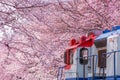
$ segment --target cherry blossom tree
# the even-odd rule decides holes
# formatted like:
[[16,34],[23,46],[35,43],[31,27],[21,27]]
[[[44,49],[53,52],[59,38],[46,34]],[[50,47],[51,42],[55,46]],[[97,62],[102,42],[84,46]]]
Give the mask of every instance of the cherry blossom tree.
[[49,1],[45,0],[1,0],[0,3],[0,57],[0,76],[1,80],[49,80],[54,79],[56,80],[57,74],[57,70],[59,66],[64,66],[63,59],[63,54],[66,48],[69,44],[70,39],[73,38],[79,39],[80,35],[84,35],[88,32],[92,30],[102,30],[106,28],[111,28],[111,26],[119,25],[120,23],[119,13],[120,9],[120,1],[118,0],[53,0]]

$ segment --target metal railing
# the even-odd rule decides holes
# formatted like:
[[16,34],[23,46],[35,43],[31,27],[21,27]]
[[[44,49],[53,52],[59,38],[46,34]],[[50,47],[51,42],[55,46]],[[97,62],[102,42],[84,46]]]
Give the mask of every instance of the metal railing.
[[[96,64],[98,60],[98,55],[91,55],[86,57],[93,59],[91,60],[92,62],[92,80],[95,80],[96,74],[96,72],[97,64]],[[112,55],[110,54],[114,54],[113,55],[114,60],[113,58],[114,62],[113,60],[114,64],[114,71],[113,69],[114,73],[114,80],[118,80],[117,79],[116,75],[117,77],[116,72],[116,53],[119,52],[120,52],[120,50],[116,50],[118,51],[107,52],[107,53],[103,53],[103,55],[106,54],[107,57],[105,58],[107,58]],[[62,80],[62,78],[64,66],[63,67],[59,67],[58,70],[57,80]],[[102,72],[103,76],[102,75],[103,78],[101,79],[105,80],[105,72],[103,68],[103,74]],[[84,58],[85,57],[80,57],[76,59]],[[95,56],[96,58],[96,63],[95,60]],[[73,73],[72,71],[71,73]]]
[[63,67],[59,67],[58,69],[57,80],[62,80],[63,73],[64,65]]
[[[114,70],[113,74],[114,72],[114,78],[112,79],[117,80],[117,79],[116,75],[117,77],[116,72],[116,56],[117,52],[119,52],[120,52],[120,50],[117,50],[117,51],[113,51],[105,53],[102,54],[104,58],[104,54],[106,54],[106,56],[109,56],[105,58],[107,58],[110,57],[112,53],[113,55],[113,61],[114,59],[113,63],[114,62],[113,66],[114,64],[113,72]],[[95,80],[95,75],[96,71],[94,66],[97,66],[94,64],[94,60],[95,56],[98,57],[98,55],[91,55],[87,57],[93,57],[92,62],[93,67],[92,68],[93,72],[92,70],[92,80]],[[102,78],[103,77],[102,79],[105,80],[105,71],[103,67],[103,73],[101,74],[103,74]],[[119,54],[119,53],[118,53],[118,54]]]
[[[109,53],[103,53],[109,55],[109,57],[112,53],[114,57],[113,56],[114,60],[113,58],[114,62],[113,60],[114,64],[114,80],[118,80],[117,79],[116,75],[117,77],[116,72],[116,53],[118,52],[120,52],[120,50],[116,50],[118,51],[107,52]],[[118,54],[119,54],[120,53],[118,53]]]

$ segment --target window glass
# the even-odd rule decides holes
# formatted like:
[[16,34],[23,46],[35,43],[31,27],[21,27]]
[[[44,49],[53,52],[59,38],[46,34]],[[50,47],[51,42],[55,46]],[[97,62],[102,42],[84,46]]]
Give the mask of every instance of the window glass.
[[80,50],[80,61],[79,59],[80,63],[81,64],[85,64],[83,65],[88,64],[88,49],[87,48],[83,48],[81,49]]
[[94,43],[95,43],[96,48],[106,47],[105,46],[107,45],[107,41],[105,37],[104,39],[97,40],[96,39]]
[[88,57],[88,50],[82,50],[82,56],[84,60],[87,60],[88,59],[87,55]]
[[106,54],[103,53],[106,53],[106,49],[102,49],[104,50],[99,50],[98,53],[98,67],[103,68],[107,67],[106,66]]
[[69,65],[72,64],[73,64],[73,50],[67,50],[64,54],[64,63]]
[[67,64],[67,52],[65,50],[64,55],[64,63]]

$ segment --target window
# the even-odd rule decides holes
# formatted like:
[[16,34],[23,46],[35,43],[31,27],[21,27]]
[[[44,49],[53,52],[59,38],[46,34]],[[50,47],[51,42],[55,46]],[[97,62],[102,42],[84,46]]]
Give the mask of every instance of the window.
[[105,68],[106,66],[106,54],[103,53],[106,53],[106,49],[102,49],[104,50],[98,50],[98,67],[101,68]]
[[105,37],[104,39],[97,40],[94,42],[97,49],[98,48],[105,47],[107,45],[107,41]]
[[73,64],[73,50],[66,50],[66,52],[64,54],[64,63],[68,65]]
[[107,39],[108,38],[103,38],[99,40],[97,40],[95,41],[95,45],[98,51],[98,67],[101,68],[105,68],[106,66],[106,54],[104,53],[106,53]]
[[84,64],[82,65],[88,64],[88,49],[87,48],[84,48],[80,49],[80,64]]
[[64,63],[67,64],[67,52],[65,50],[64,55]]

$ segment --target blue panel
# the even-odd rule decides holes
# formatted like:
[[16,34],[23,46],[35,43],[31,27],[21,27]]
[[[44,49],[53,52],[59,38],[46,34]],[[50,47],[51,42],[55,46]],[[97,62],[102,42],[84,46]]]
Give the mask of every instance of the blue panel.
[[[68,78],[64,80],[92,80],[92,77],[90,77],[85,79],[83,78]],[[104,79],[106,80],[114,80],[114,76],[109,76]],[[104,78],[102,77],[95,77],[94,80],[102,80]],[[120,80],[120,76],[116,76],[116,80]]]
[[96,40],[97,40],[109,37],[111,35],[118,33],[120,34],[120,26],[119,26],[112,27],[112,30],[109,30],[107,29],[103,31],[103,34],[102,34],[95,39]]
[[[117,29],[119,30],[109,32],[104,34],[102,34],[95,39],[96,40],[98,40],[106,38],[110,36],[111,35],[116,34],[120,34],[120,29]],[[119,26],[119,28],[120,28],[120,27]]]
[[[95,77],[94,80],[106,79],[105,78],[105,77]],[[93,78],[91,77],[89,77],[88,80],[93,80]]]
[[102,32],[105,33],[107,33],[111,31],[111,30],[106,29]]
[[88,78],[83,79],[85,78],[68,78],[64,80],[88,80]]
[[116,26],[117,31],[119,28],[120,30],[120,26]]
[[114,31],[120,29],[120,26],[114,26],[116,27],[112,27],[112,31]]
[[[115,76],[109,76],[105,79],[108,80],[115,80],[114,77]],[[116,80],[120,80],[120,76],[116,76]]]
[[[68,78],[64,80],[92,80],[94,78],[91,77],[87,78],[83,79],[85,78]],[[96,80],[103,79],[103,77],[95,77],[94,79]]]
[[97,40],[101,39],[106,38],[112,34],[113,33],[115,32],[113,31],[105,34],[102,34],[95,39],[96,40]]

